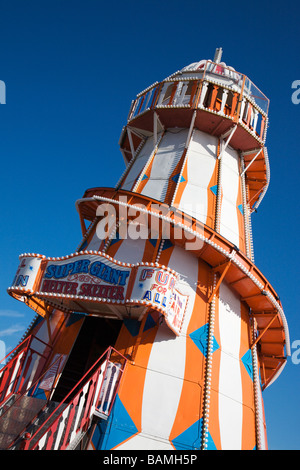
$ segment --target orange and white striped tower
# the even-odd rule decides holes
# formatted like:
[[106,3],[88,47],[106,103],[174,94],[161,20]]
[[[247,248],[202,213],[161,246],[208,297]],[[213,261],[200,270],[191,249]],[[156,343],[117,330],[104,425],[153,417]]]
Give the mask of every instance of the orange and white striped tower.
[[[43,274],[44,285],[31,284],[27,302],[42,302],[49,315],[44,315],[44,340],[54,326],[61,325],[61,316],[75,312],[80,323],[91,317],[98,319],[105,336],[105,320],[117,320],[119,327],[113,346],[128,360],[109,419],[97,423],[89,448],[126,450],[237,449],[267,449],[267,442],[262,393],[280,374],[290,353],[288,326],[279,298],[268,281],[255,265],[251,227],[251,213],[260,205],[269,183],[269,166],[267,150],[265,146],[269,100],[247,77],[221,62],[222,49],[217,49],[214,61],[202,60],[186,67],[139,93],[132,103],[127,122],[121,133],[120,147],[127,167],[115,188],[90,188],[77,203],[84,238],[73,258],[78,257],[72,265],[65,260],[51,259],[36,282],[40,282]],[[53,353],[69,354],[79,337],[77,323],[72,320],[73,334],[65,327],[60,329]],[[103,288],[86,282],[79,291],[70,286],[79,273],[101,278]],[[109,262],[111,268],[118,266],[120,274],[100,276],[99,266]],[[9,292],[27,295],[22,284],[16,281]],[[46,260],[32,255],[38,271]]]

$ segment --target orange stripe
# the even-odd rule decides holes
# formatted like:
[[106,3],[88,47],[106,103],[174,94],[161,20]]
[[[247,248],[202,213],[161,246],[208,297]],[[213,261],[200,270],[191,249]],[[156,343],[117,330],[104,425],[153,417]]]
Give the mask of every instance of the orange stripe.
[[135,191],[141,193],[144,188],[146,185],[150,177],[153,164],[155,156],[153,154],[151,162],[148,167],[143,176],[147,176],[147,178],[143,179],[140,182]]
[[172,254],[174,247],[175,246],[172,246],[162,251],[158,262],[162,265],[167,266],[169,265],[170,258]]
[[[206,289],[208,277],[208,267],[200,258],[198,261],[198,279],[197,288],[193,310],[187,331],[186,344],[186,357],[185,372],[181,396],[175,420],[170,435],[170,442],[174,439],[195,423],[195,422],[201,418],[204,387],[205,358],[200,350],[189,336],[189,334],[198,329],[206,323],[208,315],[207,310],[207,294]],[[199,315],[200,311],[204,314]]]
[[178,174],[180,174],[187,150],[185,148],[180,159],[169,178],[167,191],[166,192],[166,196],[164,201],[165,203],[170,205],[172,201],[177,185],[177,181],[176,183],[172,178]]
[[187,163],[188,160],[186,159],[182,172],[182,177],[183,177],[185,181],[184,181],[179,184],[178,185],[173,204],[174,207],[178,207],[180,203],[184,189],[185,189],[188,182],[188,178]]
[[129,280],[128,287],[127,285],[126,299],[130,299],[131,297],[132,290],[135,282],[138,268],[135,266],[134,266],[131,271],[131,274]]
[[244,216],[241,212],[237,206],[242,205],[243,208],[242,189],[241,184],[241,180],[239,177],[238,195],[236,205],[237,217],[238,221],[239,233],[239,249],[245,253],[246,251],[245,235]]
[[[134,364],[128,361],[124,374],[119,391],[119,396],[122,402],[138,430],[141,431],[141,419],[143,395],[144,383],[149,359],[153,343],[158,329],[158,325],[142,333],[141,342],[136,352]],[[115,347],[119,351],[126,356],[131,352],[136,340],[136,337],[132,337],[125,325],[123,325],[117,341]],[[158,318],[157,312],[151,313],[154,319]]]
[[155,262],[156,257],[158,249],[159,249],[160,241],[158,238],[156,241],[155,247],[149,240],[146,240],[144,254],[142,260],[142,262]]

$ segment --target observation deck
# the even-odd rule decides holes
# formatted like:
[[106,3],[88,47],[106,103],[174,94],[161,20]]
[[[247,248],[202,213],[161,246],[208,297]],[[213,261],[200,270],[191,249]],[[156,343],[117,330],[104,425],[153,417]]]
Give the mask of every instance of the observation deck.
[[252,210],[257,208],[261,195],[265,193],[269,182],[269,166],[267,150],[265,146],[268,119],[269,99],[260,91],[246,75],[240,73],[224,63],[213,62],[209,60],[202,60],[185,67],[163,80],[155,83],[137,95],[131,105],[126,125],[122,131],[119,142],[125,162],[129,163],[137,153],[145,138],[152,135],[155,143],[159,132],[168,128],[189,128],[192,124],[194,128],[223,139],[230,140],[230,146],[240,152],[244,158],[246,181],[249,187],[249,203]]

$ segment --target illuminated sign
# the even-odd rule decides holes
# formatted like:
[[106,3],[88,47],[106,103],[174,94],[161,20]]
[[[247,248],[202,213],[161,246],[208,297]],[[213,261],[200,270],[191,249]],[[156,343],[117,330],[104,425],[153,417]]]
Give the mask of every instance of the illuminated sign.
[[[40,255],[20,255],[20,264],[12,285],[8,290],[10,294],[34,296],[42,299],[57,307],[69,311],[80,311],[85,313],[102,314],[108,309],[107,305],[115,305],[114,311],[123,317],[128,316],[128,312],[138,315],[139,320],[149,307],[154,308],[163,314],[169,327],[178,335],[180,331],[187,304],[188,296],[181,294],[176,287],[179,276],[175,271],[155,263],[144,263],[132,264],[120,262],[103,253],[86,251],[59,258],[46,258]],[[117,307],[124,305],[127,309]],[[139,310],[135,307],[144,307]]]
[[78,256],[75,262],[58,262],[48,263],[43,278],[41,288],[41,292],[88,297],[96,297],[104,299],[125,300],[125,290],[131,270],[119,267],[115,268],[114,263],[110,262],[105,258],[100,261],[95,256],[83,257]]

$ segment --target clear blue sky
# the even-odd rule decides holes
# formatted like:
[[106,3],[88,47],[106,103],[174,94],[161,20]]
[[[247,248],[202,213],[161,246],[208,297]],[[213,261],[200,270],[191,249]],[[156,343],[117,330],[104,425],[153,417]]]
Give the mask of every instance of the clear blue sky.
[[[66,255],[74,251],[81,239],[80,222],[74,205],[88,187],[114,186],[124,168],[123,160],[118,147],[118,140],[132,100],[137,93],[188,64],[203,59],[213,59],[215,47],[223,47],[223,61],[249,77],[270,99],[270,123],[267,140],[271,169],[271,183],[264,200],[253,218],[254,243],[256,263],[279,294],[288,320],[292,345],[300,337],[298,272],[299,268],[299,224],[298,205],[300,105],[291,103],[292,82],[300,79],[299,40],[300,5],[289,1],[277,3],[269,1],[237,2],[178,0],[137,0],[106,2],[99,0],[0,0],[0,79],[6,83],[6,105],[0,105],[1,202],[0,338],[9,350],[17,344],[33,317],[32,311],[5,293],[15,274],[19,253],[34,252],[52,256]],[[299,410],[300,366],[290,360],[277,382],[264,392],[269,444],[270,449],[300,449]]]

